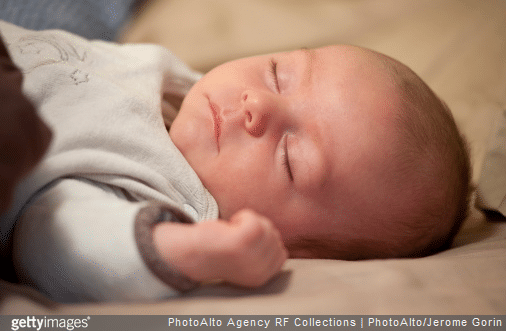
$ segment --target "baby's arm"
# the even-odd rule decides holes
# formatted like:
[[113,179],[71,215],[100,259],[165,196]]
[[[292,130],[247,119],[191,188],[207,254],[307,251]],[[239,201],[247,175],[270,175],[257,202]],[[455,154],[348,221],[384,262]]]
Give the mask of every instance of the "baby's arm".
[[232,216],[229,221],[219,220],[190,225],[174,223],[164,223],[157,225],[154,231],[154,242],[162,259],[167,263],[176,267],[184,274],[195,281],[202,281],[220,279],[240,286],[255,287],[263,285],[280,270],[288,255],[287,251],[284,247],[279,233],[268,219],[250,210],[242,210]]
[[192,222],[182,214],[164,205],[152,202],[132,202],[121,195],[121,190],[105,185],[82,179],[62,179],[53,184],[30,202],[16,226],[14,240],[14,260],[17,273],[20,280],[33,285],[54,300],[64,302],[87,301],[124,301],[148,299],[158,299],[177,294],[177,290],[187,290],[197,286],[199,281],[214,279],[223,279],[233,283],[248,286],[261,285],[279,270],[287,256],[277,232],[265,218],[247,211],[236,214],[229,222],[211,221],[198,224],[179,224],[179,222]]
[[[130,201],[123,196],[120,189],[82,179],[64,179],[56,182],[31,201],[16,225],[14,237],[14,261],[18,277],[22,281],[33,285],[54,300],[62,302],[89,301],[124,301],[165,298],[177,294],[176,289],[188,289],[196,284],[167,265],[163,281],[152,273],[139,249],[146,248],[137,242],[139,227],[135,226],[140,215],[146,216],[145,210],[158,211],[163,209],[159,203]],[[161,213],[157,212],[150,215],[156,218]]]

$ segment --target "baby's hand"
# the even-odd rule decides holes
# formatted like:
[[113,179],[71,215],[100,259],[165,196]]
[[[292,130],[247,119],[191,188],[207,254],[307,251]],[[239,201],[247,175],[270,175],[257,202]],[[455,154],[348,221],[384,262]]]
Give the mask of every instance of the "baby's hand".
[[288,257],[288,253],[283,244],[279,233],[268,218],[262,216],[251,210],[241,210],[232,216],[228,223],[220,222],[215,222],[219,226],[224,224],[228,227],[223,234],[210,248],[208,261],[216,265],[222,265],[219,277],[233,284],[250,287],[256,287],[264,284],[279,271]]
[[[167,224],[167,231],[163,231],[163,226],[155,232],[155,242],[158,242],[159,252],[166,258],[168,262],[177,267],[187,276],[196,281],[202,281],[220,279],[237,285],[249,287],[257,287],[264,284],[281,269],[288,256],[278,231],[268,219],[250,210],[241,210],[232,216],[229,221],[217,220],[191,225],[178,225],[176,229],[173,224]],[[186,232],[184,239],[176,235],[177,232]],[[172,247],[164,246],[164,242]]]

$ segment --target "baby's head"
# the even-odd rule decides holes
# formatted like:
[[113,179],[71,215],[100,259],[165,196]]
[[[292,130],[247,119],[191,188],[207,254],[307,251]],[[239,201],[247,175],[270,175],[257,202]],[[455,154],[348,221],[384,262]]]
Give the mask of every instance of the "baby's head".
[[362,48],[350,46],[332,46],[313,50],[302,49],[297,51],[246,58],[226,63],[208,72],[188,93],[170,130],[171,138],[218,203],[221,218],[227,219],[240,209],[250,208],[270,218],[278,229],[292,257],[352,259],[415,256],[427,255],[443,248],[451,242],[467,211],[469,176],[469,163],[466,147],[447,108],[411,70],[391,58]]

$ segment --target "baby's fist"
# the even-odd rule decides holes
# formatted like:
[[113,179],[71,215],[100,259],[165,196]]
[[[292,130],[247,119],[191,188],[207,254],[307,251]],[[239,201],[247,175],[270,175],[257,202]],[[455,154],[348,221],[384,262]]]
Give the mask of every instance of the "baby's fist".
[[230,282],[238,285],[250,287],[255,287],[263,285],[274,275],[279,271],[288,257],[288,253],[282,242],[280,234],[269,219],[251,210],[244,209],[238,212],[231,217],[229,221],[230,226],[235,230],[233,236],[228,238],[231,249],[230,264],[232,267],[225,279]]

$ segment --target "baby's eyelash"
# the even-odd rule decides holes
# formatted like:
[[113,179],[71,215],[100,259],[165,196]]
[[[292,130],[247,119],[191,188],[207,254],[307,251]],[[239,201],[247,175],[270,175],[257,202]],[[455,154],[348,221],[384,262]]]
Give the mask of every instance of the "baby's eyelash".
[[285,139],[285,143],[282,150],[283,164],[286,170],[291,181],[293,182],[294,178],[293,177],[293,173],[292,173],[289,161],[287,148],[286,137]]
[[272,59],[271,58],[270,65],[270,71],[272,75],[275,86],[278,93],[280,93],[280,88],[278,79],[277,74],[277,62],[276,62]]
[[288,161],[288,157],[286,156],[286,152],[285,154],[284,152],[285,156],[283,160],[283,164],[285,167],[287,171],[289,177],[291,182],[293,182],[293,174],[292,174],[290,166]]

